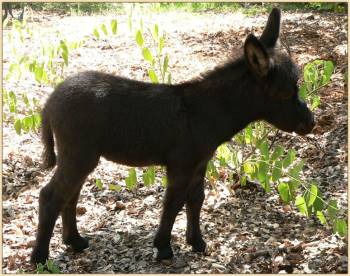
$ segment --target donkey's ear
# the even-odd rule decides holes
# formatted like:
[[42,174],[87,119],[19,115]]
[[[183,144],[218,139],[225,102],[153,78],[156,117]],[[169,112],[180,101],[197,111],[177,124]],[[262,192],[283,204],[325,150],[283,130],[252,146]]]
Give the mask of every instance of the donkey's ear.
[[280,28],[281,13],[280,9],[276,8],[273,8],[269,16],[267,23],[263,32],[260,38],[260,42],[267,48],[272,48],[275,46],[279,36]]
[[249,67],[252,72],[261,77],[263,77],[267,75],[270,67],[270,64],[269,57],[264,47],[254,35],[250,34],[249,34],[245,42],[244,47],[244,52],[245,58]]

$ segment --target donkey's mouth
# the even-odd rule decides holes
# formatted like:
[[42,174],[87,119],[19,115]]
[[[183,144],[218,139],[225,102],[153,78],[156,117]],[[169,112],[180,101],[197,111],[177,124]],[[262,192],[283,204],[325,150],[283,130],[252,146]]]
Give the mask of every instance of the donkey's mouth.
[[315,125],[315,123],[313,120],[308,123],[306,124],[299,124],[296,129],[295,131],[298,135],[302,135],[303,136],[308,134],[311,133]]

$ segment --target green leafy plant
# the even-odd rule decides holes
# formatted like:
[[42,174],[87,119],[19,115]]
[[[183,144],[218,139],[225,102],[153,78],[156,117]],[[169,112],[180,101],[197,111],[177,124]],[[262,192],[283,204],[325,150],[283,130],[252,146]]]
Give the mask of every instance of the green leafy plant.
[[134,168],[130,168],[129,170],[128,177],[125,178],[125,183],[128,190],[132,190],[136,187],[137,181],[136,169]]
[[[12,59],[5,76],[6,81],[14,80],[18,82],[24,77],[30,76],[37,84],[55,86],[62,81],[65,68],[69,65],[69,56],[71,51],[81,46],[85,40],[68,42],[66,39],[59,39],[58,44],[42,43],[41,47],[30,55],[20,53],[18,45],[21,46],[25,38],[33,39],[34,32],[27,26],[25,21],[21,22],[14,20],[11,30],[8,35],[8,39],[12,52]],[[31,131],[36,131],[40,127],[41,121],[39,102],[35,97],[29,99],[25,92],[16,92],[3,89],[4,99],[4,107],[7,108],[11,115],[6,119],[12,122],[17,134],[27,133]],[[57,33],[57,37],[61,37],[61,33]]]
[[96,39],[100,39],[102,36],[100,35],[102,35],[107,38],[110,36],[108,35],[117,35],[118,29],[118,22],[116,19],[112,19],[109,23],[103,23],[93,29],[93,34]]
[[38,265],[37,263],[36,274],[59,274],[61,273],[59,267],[51,260],[47,260],[46,264],[44,265],[40,263]]
[[171,74],[168,70],[169,66],[169,55],[163,52],[165,44],[165,34],[160,35],[158,24],[154,24],[152,28],[146,27],[147,31],[148,31],[151,42],[147,46],[144,37],[144,31],[143,22],[141,18],[140,23],[140,28],[136,31],[135,35],[135,39],[136,43],[141,50],[142,55],[144,59],[149,64],[148,75],[152,83],[171,83]]
[[303,77],[304,75],[304,81],[300,88],[300,97],[304,100],[308,102],[313,110],[319,106],[320,102],[320,98],[317,94],[320,88],[325,86],[329,84],[334,70],[334,64],[330,61],[318,60],[309,63],[305,65],[304,70]]

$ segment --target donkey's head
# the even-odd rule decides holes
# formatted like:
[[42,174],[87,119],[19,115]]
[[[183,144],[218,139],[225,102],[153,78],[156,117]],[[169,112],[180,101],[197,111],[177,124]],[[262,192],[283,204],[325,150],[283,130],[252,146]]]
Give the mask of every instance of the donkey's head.
[[257,90],[264,103],[261,108],[260,115],[262,119],[270,123],[279,129],[289,132],[295,132],[301,135],[309,134],[315,125],[313,115],[304,102],[299,99],[298,93],[299,91],[297,83],[299,78],[299,69],[293,62],[288,55],[280,53],[275,47],[279,36],[281,14],[279,9],[274,8],[270,14],[267,24],[259,40],[254,35],[250,34],[247,38],[244,45],[244,52],[246,63],[254,78],[258,87]]

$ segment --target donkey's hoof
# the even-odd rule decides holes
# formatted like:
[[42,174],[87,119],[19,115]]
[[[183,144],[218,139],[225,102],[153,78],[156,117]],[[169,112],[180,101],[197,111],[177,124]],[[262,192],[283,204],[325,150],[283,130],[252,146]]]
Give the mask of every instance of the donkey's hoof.
[[206,243],[202,238],[201,240],[194,242],[190,245],[192,245],[192,251],[195,252],[205,252],[206,250]]
[[65,243],[66,244],[71,246],[75,253],[76,252],[81,252],[85,249],[89,247],[89,240],[86,238],[84,238],[80,236],[78,237],[66,240]]
[[192,247],[192,251],[195,252],[205,252],[206,248],[206,243],[200,236],[199,238],[193,239],[187,238],[187,243],[191,245]]
[[167,248],[158,249],[157,260],[158,261],[162,261],[163,263],[163,261],[167,262],[167,260],[169,260],[173,258],[173,253],[171,247],[165,247]]
[[36,265],[40,263],[44,265],[45,265],[46,261],[48,258],[48,253],[46,253],[40,252],[40,250],[36,248],[35,248],[32,253],[31,258],[30,260],[32,264]]

